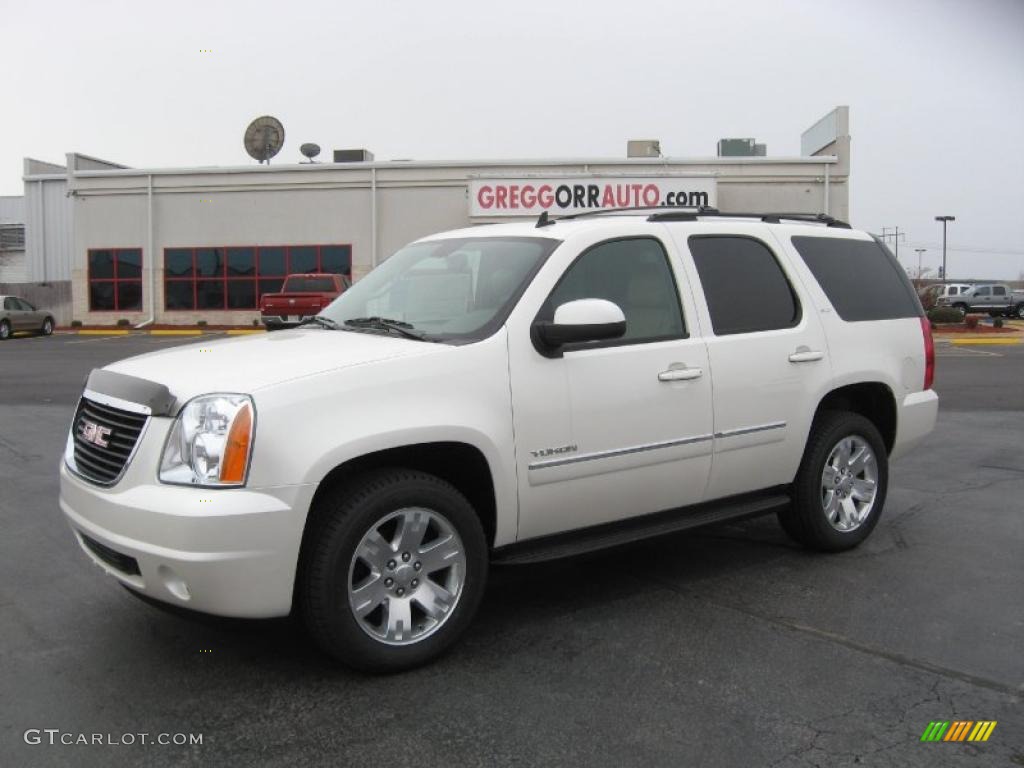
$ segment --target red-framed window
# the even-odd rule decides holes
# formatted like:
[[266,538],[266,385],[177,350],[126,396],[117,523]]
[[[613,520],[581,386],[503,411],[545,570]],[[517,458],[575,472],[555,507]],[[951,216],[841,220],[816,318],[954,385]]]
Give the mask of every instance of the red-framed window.
[[107,248],[105,249],[89,249],[87,255],[87,276],[90,311],[142,311],[142,248]]
[[258,310],[260,297],[265,293],[280,292],[287,274],[315,272],[330,273],[351,276],[351,245],[326,245],[262,246],[235,246],[168,248],[164,249],[164,290],[166,310]]

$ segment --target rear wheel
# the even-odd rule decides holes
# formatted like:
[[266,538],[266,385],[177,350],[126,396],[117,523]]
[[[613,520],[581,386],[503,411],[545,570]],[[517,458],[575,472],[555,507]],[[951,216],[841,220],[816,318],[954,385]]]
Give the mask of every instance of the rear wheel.
[[488,564],[487,545],[480,521],[470,504],[452,485],[420,471],[394,469],[376,471],[323,497],[313,512],[314,520],[304,548],[298,595],[302,613],[311,636],[324,650],[350,666],[370,670],[398,670],[425,663],[446,651],[469,625],[483,595]]
[[779,513],[780,522],[789,535],[805,547],[823,551],[841,551],[857,546],[868,536],[880,517],[886,496],[888,475],[887,454],[883,440],[874,424],[861,415],[843,411],[832,411],[819,414],[812,427],[804,457],[793,485],[793,502]]
[[11,327],[9,321],[5,320],[0,320],[0,340],[5,340],[9,338],[11,334]]
[[954,304],[954,308],[959,309],[965,317],[968,313],[969,309],[967,305],[962,303]]
[[1024,303],[1019,303],[1015,308],[1012,314],[1016,316],[1016,317],[1020,319],[1024,319]]

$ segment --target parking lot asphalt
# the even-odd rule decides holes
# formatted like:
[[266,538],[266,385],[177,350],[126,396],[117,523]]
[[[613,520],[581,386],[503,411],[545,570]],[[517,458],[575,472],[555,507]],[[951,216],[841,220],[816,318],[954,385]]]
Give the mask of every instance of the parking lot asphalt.
[[[401,675],[374,677],[349,672],[318,653],[290,620],[263,622],[197,620],[161,612],[129,595],[81,554],[57,508],[57,466],[74,405],[88,370],[116,359],[195,340],[131,337],[17,338],[0,345],[0,676],[0,763],[7,765],[91,765],[744,766],[1024,766],[1024,451],[1024,348],[939,347],[936,388],[941,397],[939,425],[929,444],[894,463],[886,512],[869,540],[856,551],[830,556],[807,553],[791,544],[770,516],[552,564],[495,570],[477,620],[455,651],[431,666]],[[202,745],[48,745],[44,728],[126,742],[125,734],[202,733]],[[921,733],[934,720],[998,720],[986,743],[921,743]],[[42,730],[42,745],[25,744],[27,729]]]

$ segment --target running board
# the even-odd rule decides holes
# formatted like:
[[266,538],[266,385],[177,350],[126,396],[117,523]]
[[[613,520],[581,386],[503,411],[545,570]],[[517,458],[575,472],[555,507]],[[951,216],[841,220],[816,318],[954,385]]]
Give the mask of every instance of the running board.
[[527,565],[597,551],[637,541],[729,521],[766,514],[789,504],[792,498],[782,490],[743,495],[678,509],[641,516],[564,533],[530,539],[494,549],[491,555],[491,563],[495,565]]

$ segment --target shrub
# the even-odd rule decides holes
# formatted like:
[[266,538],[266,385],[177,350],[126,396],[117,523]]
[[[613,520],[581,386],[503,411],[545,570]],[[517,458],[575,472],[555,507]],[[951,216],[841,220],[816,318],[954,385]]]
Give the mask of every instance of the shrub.
[[957,309],[950,307],[938,307],[928,311],[927,316],[930,321],[934,323],[960,323],[964,318],[963,314]]
[[122,319],[118,319],[116,325],[119,326],[125,327],[130,325],[130,321],[126,318],[120,318]]
[[83,325],[82,321],[78,320],[72,320],[70,324],[71,327],[75,328],[79,328]]
[[993,328],[1001,328],[1004,326],[1004,322],[1002,318],[998,317],[993,320]]
[[207,322],[206,320],[200,320],[195,324],[199,327],[206,327],[208,323]]
[[969,315],[964,318],[964,325],[969,329],[975,329],[978,327],[979,317]]

